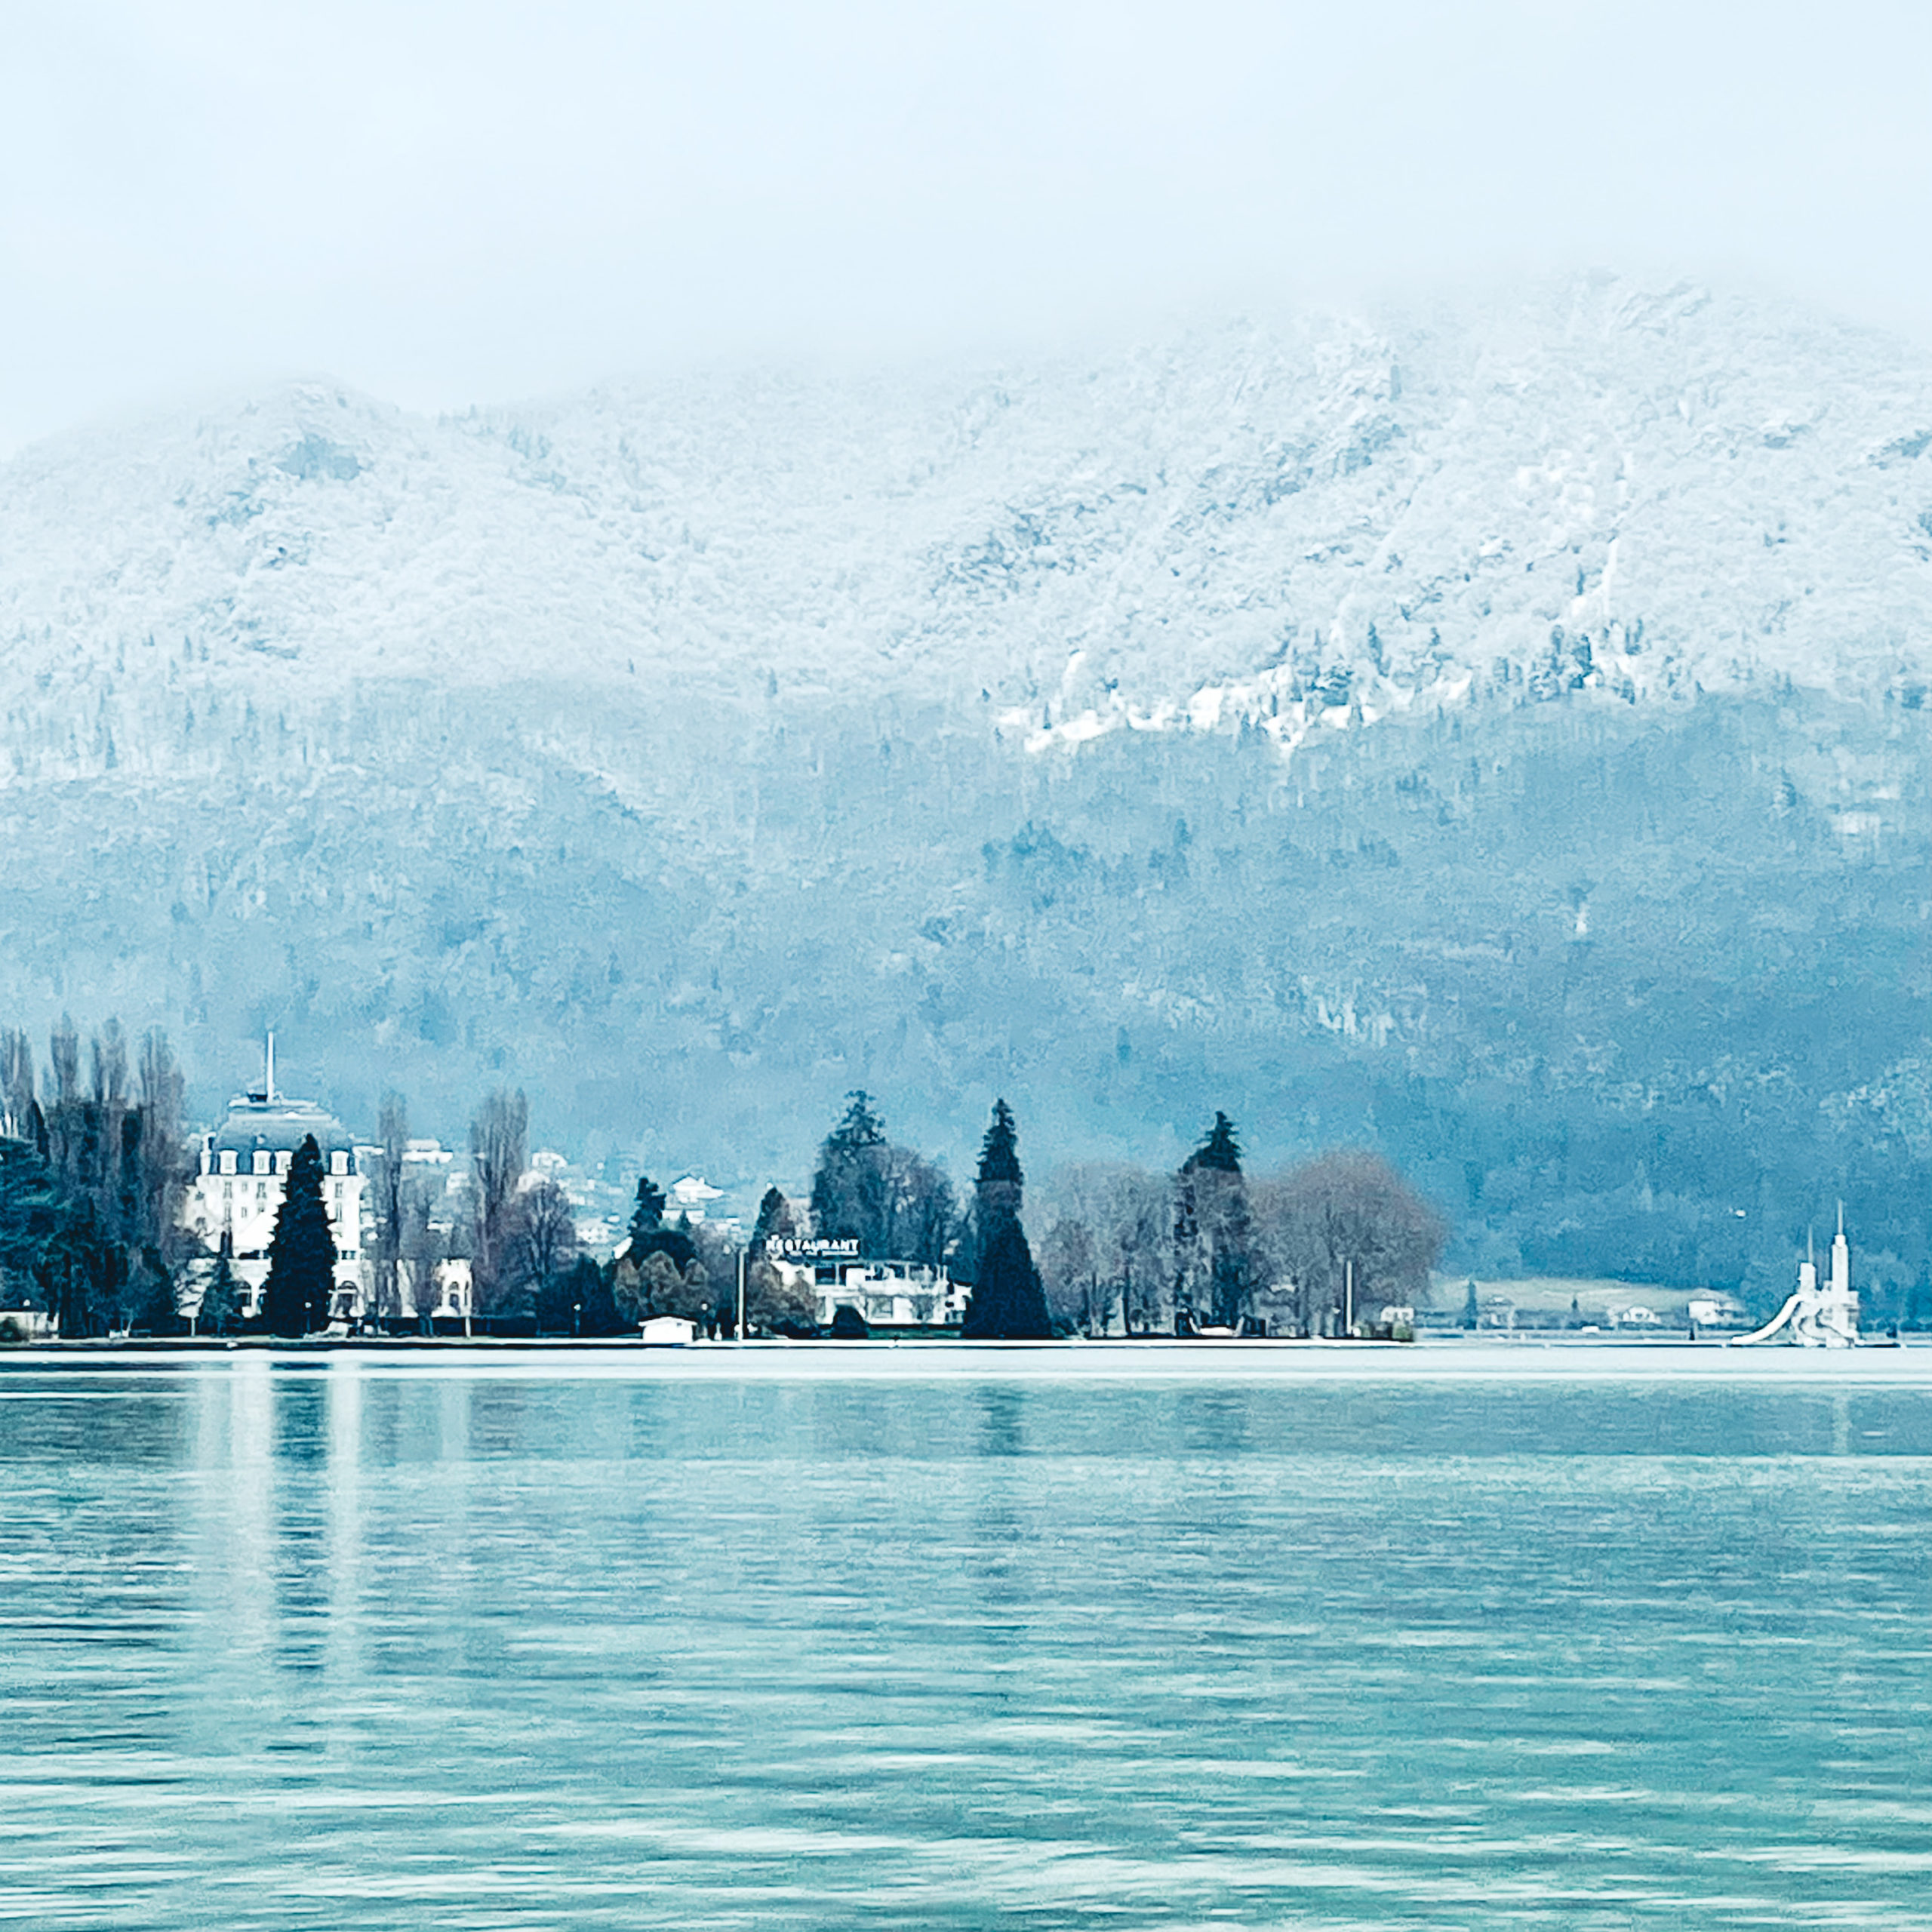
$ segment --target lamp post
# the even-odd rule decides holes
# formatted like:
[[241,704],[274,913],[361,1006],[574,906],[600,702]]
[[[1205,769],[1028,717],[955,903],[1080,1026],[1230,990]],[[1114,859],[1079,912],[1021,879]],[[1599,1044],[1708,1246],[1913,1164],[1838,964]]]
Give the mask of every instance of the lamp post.
[[737,1302],[734,1340],[741,1344],[745,1338],[746,1287],[746,1277],[748,1251],[741,1247],[737,1258]]

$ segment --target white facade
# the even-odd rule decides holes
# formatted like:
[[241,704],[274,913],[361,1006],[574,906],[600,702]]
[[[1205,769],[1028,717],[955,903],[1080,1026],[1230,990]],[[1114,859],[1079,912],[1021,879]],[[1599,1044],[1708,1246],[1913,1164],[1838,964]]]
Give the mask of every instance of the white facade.
[[205,1136],[198,1164],[184,1204],[183,1223],[214,1254],[227,1247],[248,1315],[257,1313],[269,1269],[269,1251],[293,1158],[306,1137],[314,1137],[323,1156],[322,1192],[337,1248],[336,1286],[331,1311],[333,1319],[355,1319],[365,1312],[372,1281],[365,1248],[362,1176],[356,1150],[340,1123],[312,1103],[290,1099],[274,1090],[272,1057],[263,1088],[235,1098],[222,1126]]
[[943,1270],[920,1264],[843,1259],[811,1260],[793,1260],[772,1253],[766,1257],[790,1285],[808,1288],[817,1298],[816,1318],[822,1326],[829,1326],[840,1306],[851,1306],[869,1325],[907,1328],[956,1327],[962,1320],[971,1290],[950,1282]]

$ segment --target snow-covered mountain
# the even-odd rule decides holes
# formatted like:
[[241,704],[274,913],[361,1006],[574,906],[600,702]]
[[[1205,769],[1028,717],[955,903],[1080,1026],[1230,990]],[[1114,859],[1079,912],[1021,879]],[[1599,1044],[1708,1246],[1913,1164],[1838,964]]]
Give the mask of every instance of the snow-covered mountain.
[[[398,1078],[453,1117],[485,1079],[525,1081],[560,1138],[598,1134],[743,1177],[797,1172],[838,1093],[863,1081],[917,1130],[964,1151],[994,1088],[1029,1100],[1046,1158],[1103,1148],[1164,1156],[1231,1100],[1263,1153],[1366,1132],[1407,1158],[1469,1226],[1533,1260],[1677,1213],[1697,1254],[1718,1193],[1781,1197],[1823,1158],[1843,1186],[1896,1193],[1926,1164],[1920,865],[1930,845],[1923,700],[1932,679],[1932,356],[1772,303],[1592,277],[1486,302],[1266,321],[1029,367],[712,377],[429,421],[321,383],[49,441],[0,466],[0,1005],[37,1025],[62,1008],[174,1026],[212,1085],[245,1072],[245,1035],[271,1018],[351,1113]],[[1557,1119],[1586,1176],[1537,1139]]]
[[1244,711],[1291,738],[1316,710],[1354,703],[1358,716],[1460,699],[1506,681],[1530,691],[1583,683],[1641,694],[1773,678],[1865,696],[1922,679],[1932,642],[1932,358],[1884,338],[1751,301],[1592,278],[1507,304],[1231,327],[1092,360],[1005,370],[729,378],[607,390],[558,403],[429,422],[324,383],[48,442],[0,469],[0,679],[17,765],[48,771],[47,715],[117,721],[117,752],[169,752],[165,691],[215,682],[275,708],[375,676],[492,686],[541,679],[741,692],[771,676],[857,696],[879,688],[963,706],[979,700],[1063,738],[1146,720],[1223,721]]

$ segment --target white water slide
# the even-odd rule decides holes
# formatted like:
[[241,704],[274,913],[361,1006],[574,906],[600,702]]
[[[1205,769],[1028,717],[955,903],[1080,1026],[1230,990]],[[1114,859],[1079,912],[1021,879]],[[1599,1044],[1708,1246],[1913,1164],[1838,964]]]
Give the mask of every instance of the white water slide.
[[1772,1320],[1753,1334],[1736,1338],[1729,1346],[1749,1346],[1767,1341],[1784,1331],[1797,1346],[1815,1348],[1847,1348],[1858,1346],[1858,1300],[1850,1284],[1848,1247],[1844,1231],[1842,1204],[1839,1205],[1839,1228],[1832,1247],[1829,1281],[1821,1285],[1814,1261],[1809,1257],[1800,1264],[1798,1286]]

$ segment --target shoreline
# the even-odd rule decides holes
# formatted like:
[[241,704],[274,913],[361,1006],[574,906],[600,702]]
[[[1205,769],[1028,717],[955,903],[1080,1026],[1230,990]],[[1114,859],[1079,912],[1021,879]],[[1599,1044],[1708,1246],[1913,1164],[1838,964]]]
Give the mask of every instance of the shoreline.
[[122,1343],[103,1340],[16,1343],[0,1351],[0,1382],[20,1373],[154,1372],[250,1369],[402,1377],[435,1374],[565,1380],[731,1382],[827,1380],[973,1381],[1163,1380],[1189,1382],[1681,1381],[1932,1387],[1932,1335],[1845,1349],[1726,1346],[1716,1340],[1447,1340],[1397,1343],[1335,1340],[1149,1339],[1021,1342],[764,1340],[651,1346],[632,1340],[534,1341],[526,1339]]

